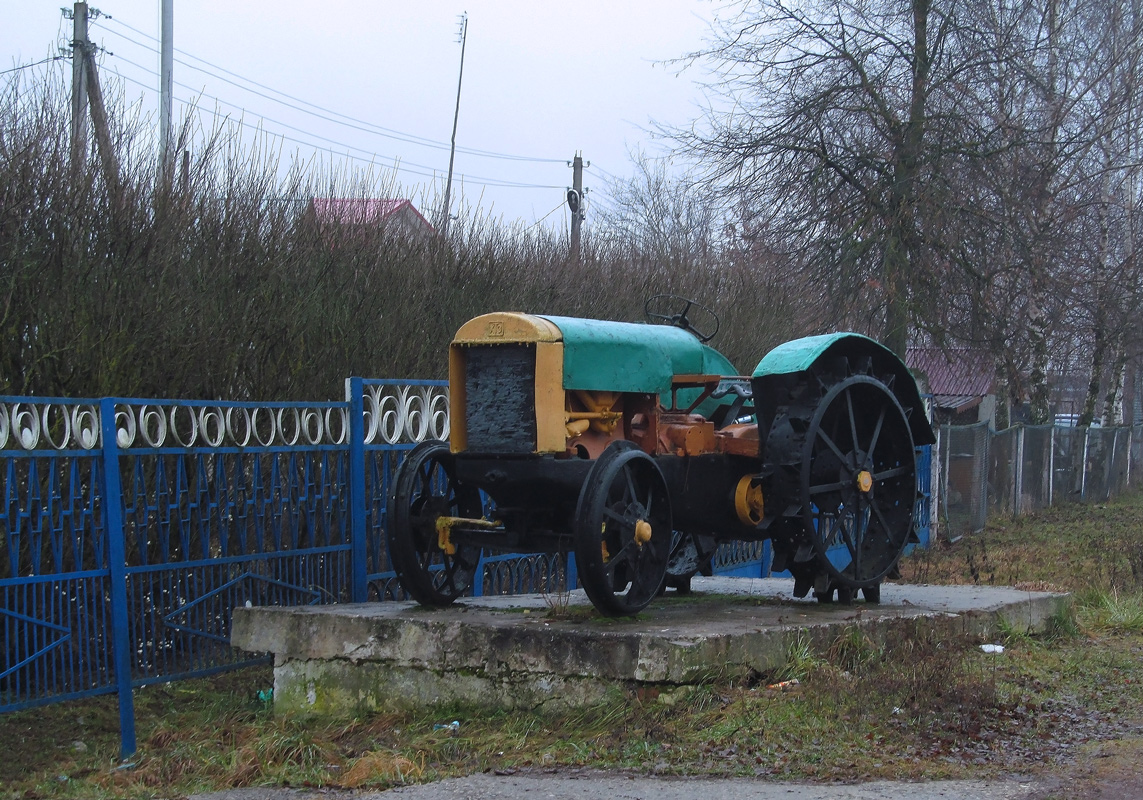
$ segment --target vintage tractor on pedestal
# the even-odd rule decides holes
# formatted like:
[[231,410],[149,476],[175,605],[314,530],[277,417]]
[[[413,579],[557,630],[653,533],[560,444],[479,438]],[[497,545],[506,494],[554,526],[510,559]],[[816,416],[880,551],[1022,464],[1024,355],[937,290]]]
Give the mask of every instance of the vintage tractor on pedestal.
[[[574,552],[580,583],[597,609],[605,615],[635,614],[668,585],[684,588],[721,542],[772,540],[774,571],[790,570],[796,596],[850,602],[858,590],[872,603],[913,535],[917,490],[914,446],[935,441],[914,379],[892,351],[859,334],[837,333],[794,340],[767,353],[750,376],[739,376],[726,358],[706,344],[718,327],[714,314],[690,300],[661,295],[647,302],[650,325],[505,312],[480,316],[460,327],[449,349],[451,443],[426,442],[413,449],[397,471],[387,517],[391,561],[406,592],[423,605],[446,606],[470,589],[482,547],[499,552]],[[701,312],[710,329],[697,329],[691,319]]]

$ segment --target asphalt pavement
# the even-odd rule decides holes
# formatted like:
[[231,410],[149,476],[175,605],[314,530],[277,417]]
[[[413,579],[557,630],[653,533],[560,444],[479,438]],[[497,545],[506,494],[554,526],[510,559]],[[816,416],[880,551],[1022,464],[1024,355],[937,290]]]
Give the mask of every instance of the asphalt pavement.
[[260,788],[239,789],[191,796],[190,800],[525,800],[718,800],[937,800],[941,798],[964,800],[1029,800],[1045,788],[1031,779],[1016,777],[995,780],[908,782],[879,781],[855,784],[811,784],[752,779],[673,778],[601,773],[582,773],[572,776],[557,774],[522,774],[506,776],[483,774],[397,788],[382,792],[354,792],[343,790],[307,790]]

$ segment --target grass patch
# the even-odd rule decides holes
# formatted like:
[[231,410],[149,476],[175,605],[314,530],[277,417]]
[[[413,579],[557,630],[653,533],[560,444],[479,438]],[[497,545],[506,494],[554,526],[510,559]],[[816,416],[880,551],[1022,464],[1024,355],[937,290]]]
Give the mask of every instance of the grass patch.
[[1143,634],[1143,592],[1121,593],[1117,591],[1087,591],[1080,597],[1077,621],[1080,627],[1085,631],[1096,634]]
[[[1084,636],[1051,642],[1024,637],[999,656],[984,654],[970,642],[951,643],[934,627],[921,621],[887,641],[876,644],[855,627],[816,649],[804,641],[792,646],[785,673],[800,682],[783,690],[766,688],[778,674],[752,684],[656,687],[614,694],[605,705],[569,712],[490,712],[456,706],[415,713],[379,714],[336,723],[274,714],[256,696],[270,678],[265,667],[138,692],[140,750],[131,769],[118,769],[114,698],[98,698],[0,717],[0,731],[12,755],[0,764],[0,797],[144,797],[256,785],[381,789],[475,772],[582,766],[632,769],[658,774],[757,775],[822,780],[985,776],[1063,758],[1079,743],[1119,735],[1143,698],[1143,637],[1130,632],[1092,642]],[[456,719],[459,728],[433,728]]]
[[1006,585],[1033,590],[1057,590],[1077,592],[1092,589],[1143,592],[1143,493],[1131,493],[1110,504],[1065,503],[1022,517],[991,519],[983,533],[966,536],[952,544],[937,536],[931,548],[916,550],[901,562],[902,581],[909,583]]
[[[1135,736],[1143,716],[1143,593],[1131,586],[1131,563],[1116,547],[1143,529],[1143,506],[1136,496],[1106,507],[1069,507],[988,529],[979,542],[968,539],[907,559],[905,573],[965,583],[1019,577],[1025,588],[1057,587],[1076,591],[1073,604],[1060,607],[1044,636],[1009,630],[1004,654],[990,654],[923,619],[880,639],[856,624],[825,643],[804,635],[791,641],[783,668],[752,682],[717,680],[697,687],[649,686],[613,694],[601,706],[573,711],[492,712],[455,706],[400,714],[380,714],[334,722],[278,715],[258,695],[272,684],[269,667],[260,667],[136,691],[139,749],[129,769],[118,769],[118,718],[115,697],[105,696],[0,716],[0,735],[8,755],[0,763],[0,798],[154,797],[256,785],[380,789],[463,774],[569,767],[620,768],[665,775],[773,776],[815,780],[977,778],[1067,762],[1084,744]],[[768,686],[796,678],[799,683],[776,690]],[[434,728],[456,719],[459,728]]]

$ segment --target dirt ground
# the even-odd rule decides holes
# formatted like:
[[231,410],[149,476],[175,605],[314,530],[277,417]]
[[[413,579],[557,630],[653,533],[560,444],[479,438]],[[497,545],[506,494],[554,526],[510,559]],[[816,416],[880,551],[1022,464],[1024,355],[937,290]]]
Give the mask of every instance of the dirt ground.
[[1143,800],[1143,739],[1133,738],[1101,742],[1080,753],[1075,762],[1050,773],[1037,781],[1038,786],[1030,798],[1037,800]]

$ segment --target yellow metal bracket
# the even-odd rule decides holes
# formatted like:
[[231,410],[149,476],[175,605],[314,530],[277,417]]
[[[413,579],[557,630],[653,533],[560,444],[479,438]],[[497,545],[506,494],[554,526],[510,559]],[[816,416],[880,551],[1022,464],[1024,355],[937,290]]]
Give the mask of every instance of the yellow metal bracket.
[[451,533],[453,528],[459,526],[472,527],[486,529],[495,529],[501,527],[501,522],[495,521],[445,516],[437,517],[435,525],[438,537],[438,548],[449,555],[455,555],[456,547],[451,540]]

